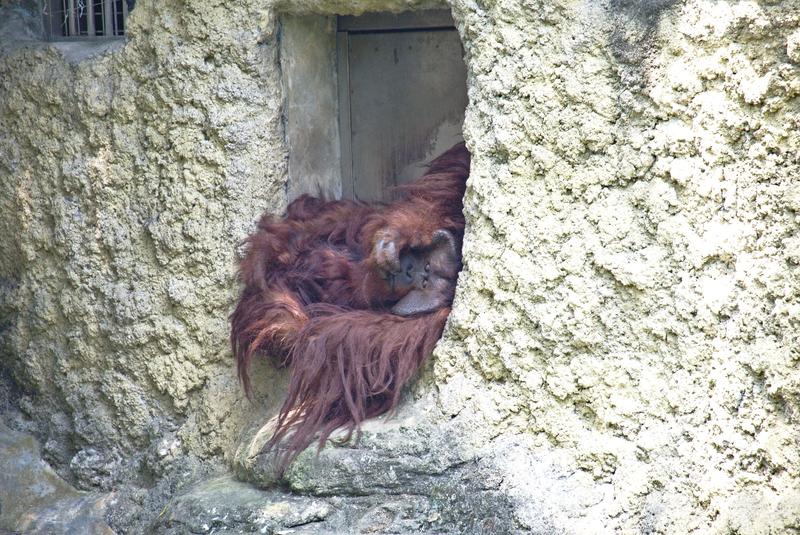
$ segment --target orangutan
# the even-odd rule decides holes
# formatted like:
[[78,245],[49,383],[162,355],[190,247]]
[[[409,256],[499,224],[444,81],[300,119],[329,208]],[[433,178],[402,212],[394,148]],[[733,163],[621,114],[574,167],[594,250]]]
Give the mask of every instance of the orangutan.
[[462,142],[432,161],[423,176],[397,189],[401,198],[387,205],[370,205],[355,201],[327,201],[304,195],[291,203],[282,219],[266,213],[246,243],[246,254],[241,262],[239,276],[244,287],[231,320],[231,340],[239,377],[246,392],[250,393],[249,366],[257,354],[277,355],[290,370],[288,393],[278,416],[275,431],[267,447],[280,447],[284,467],[319,434],[320,449],[332,431],[343,426],[351,435],[363,420],[383,413],[397,406],[401,392],[431,351],[441,335],[452,302],[457,276],[461,267],[460,248],[464,227],[462,200],[469,171],[470,156]]

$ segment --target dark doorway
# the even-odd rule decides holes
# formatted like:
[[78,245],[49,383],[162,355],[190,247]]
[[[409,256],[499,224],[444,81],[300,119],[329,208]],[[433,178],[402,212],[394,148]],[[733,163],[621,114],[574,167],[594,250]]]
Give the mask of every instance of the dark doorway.
[[462,139],[462,124],[467,103],[465,67],[461,43],[448,9],[398,14],[377,13],[356,17],[339,17],[337,21],[337,57],[342,180],[342,197],[370,201],[390,200],[392,187],[417,177],[424,172],[423,164]]

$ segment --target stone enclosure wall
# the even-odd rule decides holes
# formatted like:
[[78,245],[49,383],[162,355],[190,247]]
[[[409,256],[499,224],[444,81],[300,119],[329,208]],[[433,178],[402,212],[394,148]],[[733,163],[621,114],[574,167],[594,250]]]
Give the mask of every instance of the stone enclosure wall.
[[[393,460],[371,462],[367,452],[329,447],[318,460],[308,451],[285,481],[294,492],[316,495],[426,494],[430,529],[447,529],[428,481],[443,482],[457,466],[459,480],[442,489],[473,489],[440,510],[491,510],[501,503],[508,516],[493,529],[478,518],[462,530],[552,533],[781,533],[800,529],[800,354],[800,5],[793,1],[622,0],[590,1],[454,0],[449,4],[464,44],[470,102],[463,131],[474,160],[465,203],[464,269],[444,339],[397,419],[364,437]],[[128,39],[111,45],[47,44],[38,39],[35,2],[2,0],[0,12],[0,366],[9,378],[9,425],[33,431],[42,443],[42,455],[71,484],[98,492],[133,483],[148,490],[186,466],[234,466],[241,478],[267,484],[240,455],[281,393],[282,373],[265,364],[259,370],[257,403],[247,403],[236,383],[227,342],[227,318],[236,294],[236,246],[263,210],[282,211],[287,199],[278,13],[337,14],[443,7],[437,3],[396,0],[190,2],[139,0],[130,17]],[[376,526],[374,510],[355,499],[352,510]],[[321,522],[339,506],[326,502],[308,517]],[[409,478],[380,479],[389,465]],[[383,532],[400,529],[396,514]]]

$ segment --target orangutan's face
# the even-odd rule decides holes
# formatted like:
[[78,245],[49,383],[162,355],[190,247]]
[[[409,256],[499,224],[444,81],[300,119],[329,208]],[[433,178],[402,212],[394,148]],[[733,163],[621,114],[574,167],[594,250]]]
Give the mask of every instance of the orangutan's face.
[[394,275],[394,287],[399,292],[407,291],[409,292],[392,307],[392,312],[402,316],[407,316],[430,312],[450,305],[452,301],[458,273],[461,267],[456,241],[451,233],[445,230],[440,230],[435,233],[431,246],[421,249],[411,249],[400,255],[400,272]]

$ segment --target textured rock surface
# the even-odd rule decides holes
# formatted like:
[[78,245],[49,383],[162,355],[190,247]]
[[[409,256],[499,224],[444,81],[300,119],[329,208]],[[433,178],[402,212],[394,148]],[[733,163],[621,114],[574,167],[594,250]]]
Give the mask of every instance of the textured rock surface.
[[595,487],[609,489],[597,505],[599,525],[606,531],[783,533],[800,526],[798,434],[798,314],[800,303],[800,272],[797,268],[797,198],[800,70],[790,51],[800,18],[797,3],[713,2],[621,2],[607,3],[543,3],[535,9],[512,2],[499,2],[483,12],[457,5],[471,74],[470,107],[465,133],[475,158],[465,210],[470,224],[464,247],[466,264],[450,325],[435,362],[442,408],[489,438],[515,428],[562,454],[565,470],[590,473]]
[[66,484],[42,459],[37,442],[29,435],[15,431],[0,423],[0,531],[7,533],[16,531],[42,533],[66,533],[107,534],[113,533],[104,518],[106,504],[110,501],[110,495],[82,493]]
[[[284,200],[284,149],[281,141],[279,95],[272,18],[248,6],[222,14],[208,7],[181,9],[159,2],[140,2],[130,19],[130,40],[86,60],[82,50],[5,37],[16,49],[0,61],[2,130],[0,134],[1,276],[7,364],[28,396],[21,400],[22,409],[40,423],[46,457],[61,467],[69,465],[82,486],[110,486],[128,461],[143,462],[142,452],[169,449],[169,454],[221,455],[229,448],[251,407],[240,398],[227,349],[227,316],[234,294],[235,246],[266,206],[280,210]],[[82,479],[91,472],[107,474],[106,480]],[[6,37],[16,26],[3,30]]]
[[[167,532],[213,517],[213,494],[229,497],[221,507],[236,520],[219,528],[281,530],[298,521],[297,533],[347,526],[354,532],[444,531],[455,519],[439,517],[443,494],[454,512],[469,506],[477,516],[508,510],[501,525],[468,524],[477,532],[594,533],[780,533],[800,529],[799,397],[800,226],[800,7],[795,1],[725,2],[652,0],[451,2],[468,61],[470,102],[464,133],[475,159],[466,199],[465,266],[448,329],[410,403],[422,416],[367,433],[361,446],[325,449],[318,460],[306,451],[283,483],[314,498],[254,489],[222,479],[185,486],[221,457],[231,461],[245,479],[266,483],[258,461],[240,457],[280,395],[281,375],[265,365],[258,372],[261,404],[252,407],[239,395],[227,350],[226,318],[235,293],[235,247],[262,209],[281,211],[286,198],[276,11],[329,14],[430,7],[432,2],[369,1],[191,2],[140,0],[131,15],[129,39],[112,46],[46,45],[35,40],[37,21],[25,14],[34,2],[0,4],[0,323],[2,364],[24,393],[16,401],[43,440],[44,457],[68,480],[82,488],[112,489],[124,481],[157,490],[121,491],[111,524],[132,532],[146,524]],[[261,516],[241,516],[259,500],[275,506]],[[177,493],[166,516],[159,516],[164,499]]]

